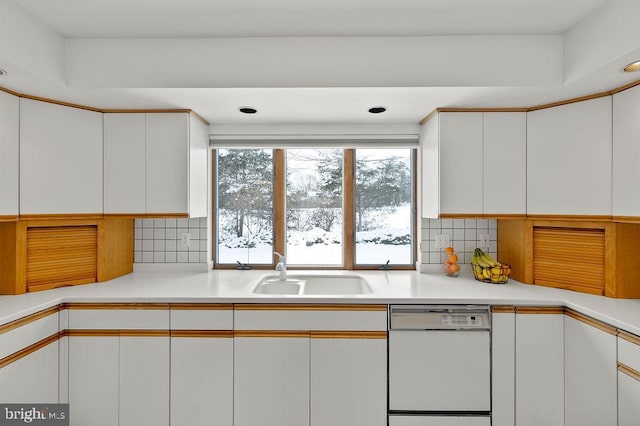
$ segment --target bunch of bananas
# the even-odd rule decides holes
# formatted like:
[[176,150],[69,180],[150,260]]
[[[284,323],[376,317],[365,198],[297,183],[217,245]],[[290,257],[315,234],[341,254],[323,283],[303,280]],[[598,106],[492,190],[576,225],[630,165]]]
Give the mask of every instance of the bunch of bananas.
[[507,282],[511,270],[510,265],[499,263],[489,255],[481,250],[480,248],[476,248],[474,251],[471,262],[474,275],[475,278],[480,281],[489,282],[498,284]]

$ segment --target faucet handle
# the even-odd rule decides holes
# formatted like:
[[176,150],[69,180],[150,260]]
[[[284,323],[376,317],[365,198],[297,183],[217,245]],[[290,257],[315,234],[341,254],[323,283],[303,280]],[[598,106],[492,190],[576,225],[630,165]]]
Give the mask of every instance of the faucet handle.
[[278,260],[279,263],[286,263],[286,257],[283,255],[279,253],[274,251],[273,254],[277,255],[279,259]]

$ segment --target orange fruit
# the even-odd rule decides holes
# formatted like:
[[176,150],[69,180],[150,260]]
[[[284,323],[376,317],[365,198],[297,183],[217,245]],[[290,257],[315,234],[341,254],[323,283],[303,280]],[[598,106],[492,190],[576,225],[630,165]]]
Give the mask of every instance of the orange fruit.
[[447,254],[451,254],[455,252],[454,251],[453,247],[447,247],[446,246],[445,251]]
[[459,265],[454,263],[454,264],[451,265],[449,269],[454,273],[457,273],[460,269]]
[[458,257],[457,255],[452,253],[453,254],[449,254],[448,259],[449,260],[454,263],[457,262],[458,262]]

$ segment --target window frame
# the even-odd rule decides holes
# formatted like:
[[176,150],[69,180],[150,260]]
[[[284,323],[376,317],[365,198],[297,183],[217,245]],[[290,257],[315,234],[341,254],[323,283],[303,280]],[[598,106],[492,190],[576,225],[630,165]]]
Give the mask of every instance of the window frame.
[[[287,265],[290,270],[377,270],[383,265],[375,264],[355,264],[355,257],[356,246],[355,237],[355,198],[356,148],[343,148],[343,154],[343,261],[343,265],[311,265],[307,266]],[[284,254],[286,247],[286,148],[273,148],[273,250]],[[405,148],[410,150],[410,157],[412,185],[411,218],[412,250],[412,264],[389,264],[391,270],[416,270],[418,244],[416,240],[418,232],[417,201],[418,156],[416,148]],[[217,263],[218,239],[217,214],[217,151],[214,147],[212,151],[212,228],[211,232],[212,242],[212,257],[214,269],[237,269],[237,265]],[[252,269],[261,270],[269,270],[274,268],[278,261],[274,254],[271,264],[248,264]],[[246,149],[239,146],[237,149]]]

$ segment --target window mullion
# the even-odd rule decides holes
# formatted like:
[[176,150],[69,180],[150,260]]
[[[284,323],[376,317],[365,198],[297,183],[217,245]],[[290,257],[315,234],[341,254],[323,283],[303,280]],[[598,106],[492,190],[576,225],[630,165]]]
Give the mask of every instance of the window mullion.
[[353,269],[355,262],[355,242],[354,233],[355,207],[354,203],[355,185],[355,149],[345,149],[343,153],[343,261],[345,269]]
[[[274,250],[285,255],[286,241],[286,170],[285,149],[274,149],[274,181],[273,192],[274,200],[273,204],[274,212]],[[274,266],[276,261],[274,257]]]

